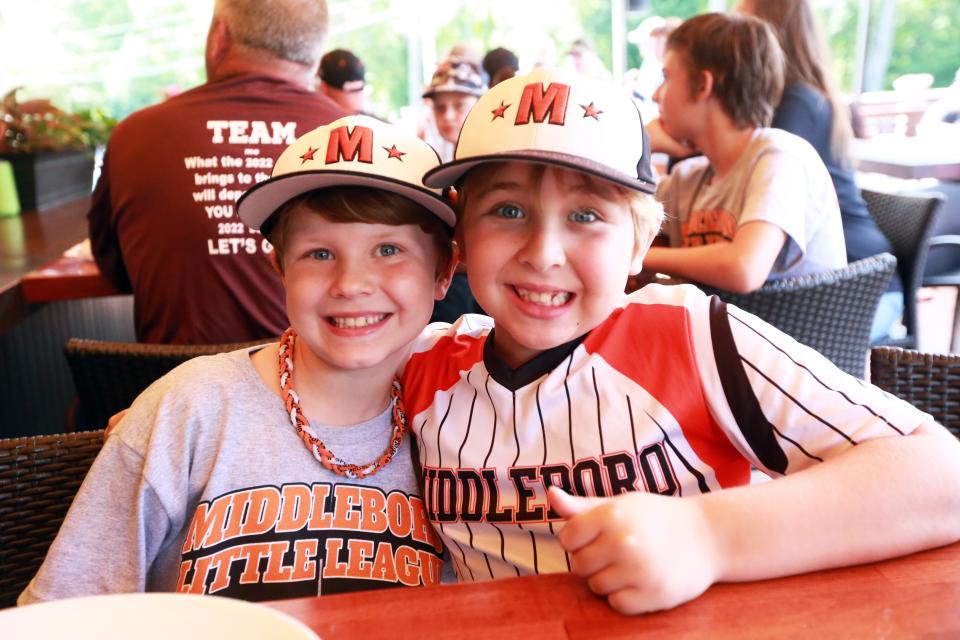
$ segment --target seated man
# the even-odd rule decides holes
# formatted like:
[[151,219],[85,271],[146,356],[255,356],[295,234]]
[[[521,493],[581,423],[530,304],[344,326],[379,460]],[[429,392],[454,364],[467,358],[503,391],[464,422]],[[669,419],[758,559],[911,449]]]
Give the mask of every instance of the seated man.
[[204,51],[208,82],[129,116],[113,132],[88,216],[93,254],[103,275],[116,289],[134,293],[136,337],[141,342],[198,344],[248,341],[277,337],[287,326],[282,285],[270,262],[271,246],[262,236],[239,221],[233,207],[237,197],[251,185],[269,177],[275,157],[298,136],[344,115],[338,105],[311,89],[327,29],[327,9],[324,0],[217,0]]
[[746,293],[761,287],[767,280],[834,269],[847,263],[838,202],[830,176],[815,150],[806,141],[785,131],[767,128],[783,88],[783,57],[775,35],[766,24],[750,16],[707,14],[688,20],[669,36],[664,64],[664,82],[653,96],[660,106],[661,118],[651,126],[650,139],[654,151],[676,152],[677,141],[704,154],[680,162],[660,184],[657,194],[667,213],[670,247],[652,247],[645,260],[645,270],[670,274],[734,292]]

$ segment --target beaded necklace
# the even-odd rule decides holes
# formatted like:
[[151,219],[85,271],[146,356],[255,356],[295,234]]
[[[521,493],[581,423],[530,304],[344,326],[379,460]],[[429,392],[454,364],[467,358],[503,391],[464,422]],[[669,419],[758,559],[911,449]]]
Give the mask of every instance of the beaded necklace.
[[294,360],[294,350],[297,334],[291,327],[286,330],[281,339],[279,351],[279,383],[290,422],[308,449],[323,466],[333,472],[349,478],[363,478],[374,474],[389,463],[401,444],[407,424],[398,379],[393,381],[391,392],[392,417],[393,429],[391,439],[384,453],[375,461],[365,464],[351,464],[333,454],[313,432],[299,404],[299,397],[295,390],[293,382]]

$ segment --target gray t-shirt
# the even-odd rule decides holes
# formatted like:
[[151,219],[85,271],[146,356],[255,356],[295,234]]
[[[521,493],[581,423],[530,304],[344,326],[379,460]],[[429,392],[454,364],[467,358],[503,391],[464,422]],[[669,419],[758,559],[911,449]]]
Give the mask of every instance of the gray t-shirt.
[[770,280],[832,270],[846,265],[846,251],[838,201],[830,175],[814,148],[802,138],[781,130],[760,128],[755,131],[751,140],[728,174],[719,180],[706,157],[700,156],[680,162],[669,175],[661,180],[656,196],[663,204],[668,217],[667,227],[671,247],[687,247],[731,241],[739,227],[754,221],[764,221],[783,229],[787,239],[768,276]]
[[[193,359],[156,382],[137,399],[92,466],[40,570],[20,597],[19,603],[105,593],[152,591],[185,591],[260,600],[317,595],[399,585],[413,586],[440,582],[441,546],[424,513],[407,436],[391,463],[367,479],[350,479],[331,473],[313,457],[289,423],[282,401],[262,383],[246,350]],[[387,447],[391,434],[390,409],[369,422],[345,427],[310,424],[329,449],[348,462],[361,463],[376,459]]]

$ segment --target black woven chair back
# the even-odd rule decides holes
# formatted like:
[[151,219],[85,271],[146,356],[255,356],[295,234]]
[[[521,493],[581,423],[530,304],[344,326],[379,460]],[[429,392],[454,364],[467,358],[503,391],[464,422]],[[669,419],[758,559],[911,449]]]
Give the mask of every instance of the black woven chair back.
[[255,345],[263,342],[234,343],[213,345],[172,345],[114,342],[71,338],[64,347],[79,401],[74,420],[77,428],[104,428],[110,416],[122,409],[129,407],[135,398],[153,382],[180,364],[194,357],[224,352]]
[[817,350],[843,370],[859,378],[865,377],[870,330],[880,297],[886,289],[896,267],[896,259],[888,253],[882,253],[850,264],[832,271],[769,282],[759,289],[749,294],[737,294],[706,287],[702,289],[759,317],[799,341]]
[[903,321],[908,334],[902,339],[883,340],[884,344],[912,348],[916,346],[918,329],[916,295],[923,279],[930,238],[944,201],[943,196],[938,193],[927,193],[914,195],[880,192],[863,189],[862,194],[868,209],[878,226],[890,242],[898,262],[898,271],[904,287],[904,306]]
[[0,440],[0,608],[14,606],[17,597],[39,568],[89,467],[102,446],[103,430],[59,435],[47,435]]
[[870,364],[871,382],[886,391],[909,402],[914,406],[932,415],[936,421],[946,427],[956,436],[960,437],[960,354],[934,354],[893,347],[874,347],[871,351]]

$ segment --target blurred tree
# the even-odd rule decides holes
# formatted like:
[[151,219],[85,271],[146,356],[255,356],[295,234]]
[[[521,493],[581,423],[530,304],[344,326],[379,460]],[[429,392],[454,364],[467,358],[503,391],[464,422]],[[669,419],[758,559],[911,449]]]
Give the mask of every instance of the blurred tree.
[[[96,105],[117,118],[164,98],[167,93],[195,86],[203,81],[203,46],[213,0],[48,0],[42,3],[26,3],[21,0],[0,0],[0,91],[25,83],[24,98],[49,97],[68,111]],[[331,0],[331,35],[327,48],[351,48],[365,62],[375,112],[391,119],[410,101],[410,92],[419,80],[408,77],[408,64],[420,65],[408,46],[424,33],[435,33],[436,51],[424,56],[428,60],[441,57],[457,42],[470,41],[483,50],[500,45],[515,49],[527,69],[540,48],[553,44],[559,59],[574,38],[583,35],[591,40],[604,64],[611,67],[611,1],[605,0]],[[842,89],[850,90],[854,74],[858,17],[862,1],[871,2],[872,30],[870,47],[882,47],[884,36],[890,42],[889,62],[877,67],[878,88],[890,88],[893,79],[905,73],[929,72],[934,76],[934,86],[948,86],[960,62],[960,14],[954,0],[814,0],[833,53],[835,71]],[[689,17],[716,5],[709,0],[650,0],[643,10],[627,14],[627,32],[649,15]],[[880,8],[884,2],[895,3],[889,25],[881,34]],[[627,67],[637,67],[641,61],[636,46],[627,45]],[[885,58],[871,48],[867,57]]]
[[942,87],[950,85],[960,64],[960,5],[954,0],[897,0],[893,25],[893,45],[881,88],[890,89],[894,79],[906,73],[931,73],[934,77],[934,86]]

